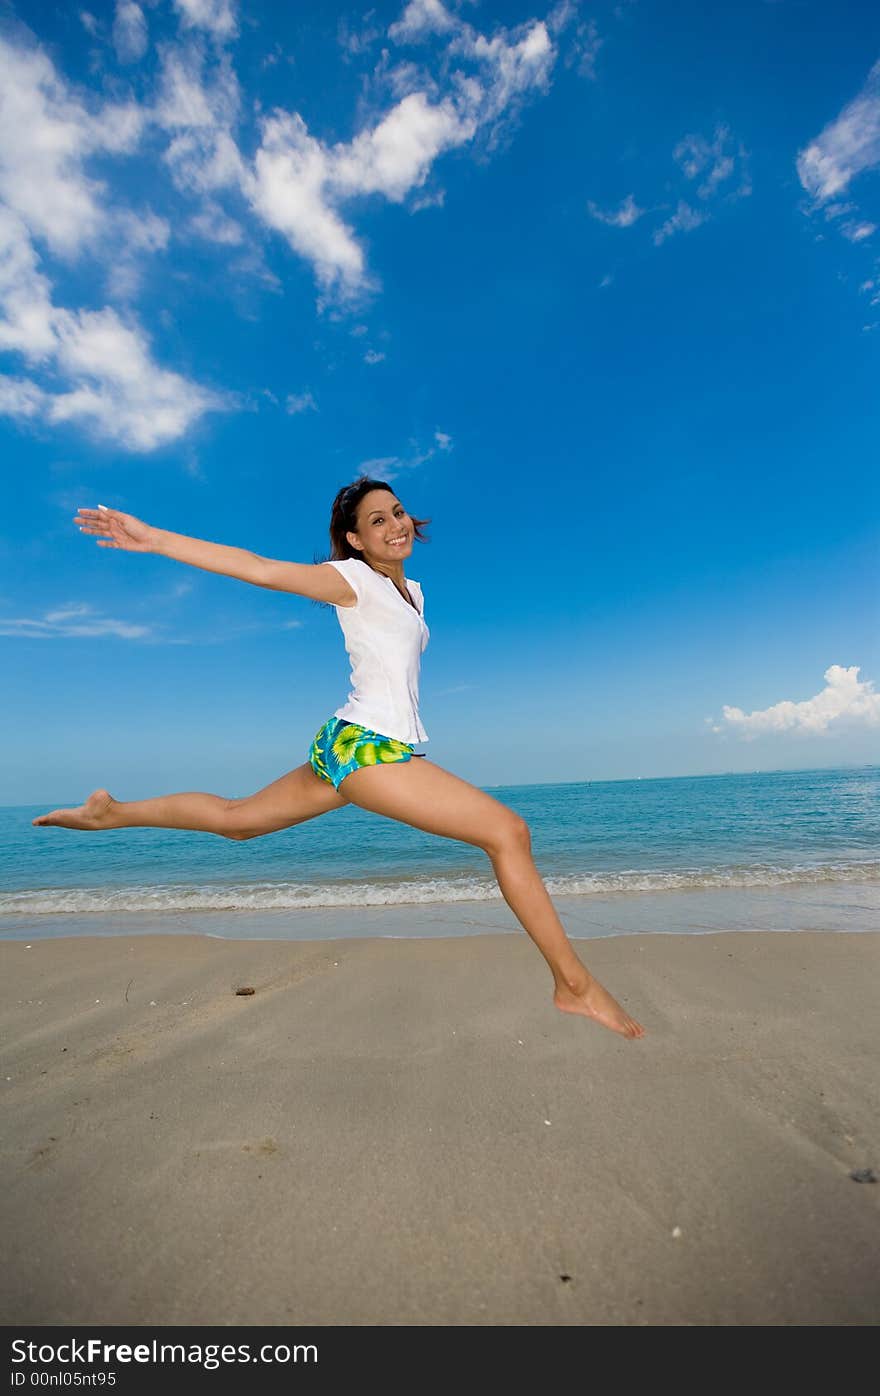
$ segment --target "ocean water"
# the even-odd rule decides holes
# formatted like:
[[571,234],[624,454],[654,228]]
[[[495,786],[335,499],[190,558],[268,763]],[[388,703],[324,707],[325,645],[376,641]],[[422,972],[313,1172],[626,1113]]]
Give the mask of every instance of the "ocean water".
[[[91,834],[30,825],[39,807],[0,807],[0,936],[29,928],[38,936],[40,917],[113,917],[115,933],[125,933],[124,913],[251,913],[313,908],[371,908],[501,900],[486,855],[467,844],[440,839],[349,806],[282,832],[241,843],[183,830],[133,829]],[[551,894],[582,898],[617,892],[679,892],[683,890],[792,888],[820,884],[880,884],[880,766],[713,776],[492,787],[489,793],[520,813],[530,825],[534,857]]]

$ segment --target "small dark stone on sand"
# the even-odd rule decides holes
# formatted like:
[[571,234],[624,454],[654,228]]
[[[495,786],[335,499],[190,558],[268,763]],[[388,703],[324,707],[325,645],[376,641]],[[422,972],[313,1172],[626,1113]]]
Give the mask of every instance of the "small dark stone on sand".
[[252,987],[242,987],[235,991],[237,995],[241,996],[252,995],[255,993],[255,989]]
[[852,1180],[861,1183],[877,1183],[878,1179],[877,1175],[873,1169],[869,1168],[864,1168],[852,1170],[849,1175]]
[[568,1274],[560,1274],[559,1278],[562,1283],[567,1283],[571,1282],[572,1277]]

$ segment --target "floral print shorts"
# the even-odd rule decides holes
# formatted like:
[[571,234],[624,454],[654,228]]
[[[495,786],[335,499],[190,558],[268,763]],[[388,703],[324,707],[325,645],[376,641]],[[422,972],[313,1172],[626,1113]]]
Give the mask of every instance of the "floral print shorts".
[[413,746],[335,716],[323,724],[313,739],[309,753],[309,763],[316,774],[337,789],[348,774],[362,767],[410,760],[414,753]]

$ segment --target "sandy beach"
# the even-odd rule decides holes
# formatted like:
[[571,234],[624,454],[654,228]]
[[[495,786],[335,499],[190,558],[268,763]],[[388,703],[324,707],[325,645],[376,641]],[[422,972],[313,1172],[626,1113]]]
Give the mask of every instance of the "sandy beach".
[[524,933],[425,939],[226,940],[193,933],[0,941],[4,1112],[2,1321],[8,1324],[708,1325],[871,1324],[880,1320],[875,1261],[880,1249],[880,1186],[851,1174],[880,1168],[880,1015],[877,1011],[880,934],[811,931],[608,936],[579,946],[586,962],[648,1029],[636,1044],[552,1009],[548,971]]

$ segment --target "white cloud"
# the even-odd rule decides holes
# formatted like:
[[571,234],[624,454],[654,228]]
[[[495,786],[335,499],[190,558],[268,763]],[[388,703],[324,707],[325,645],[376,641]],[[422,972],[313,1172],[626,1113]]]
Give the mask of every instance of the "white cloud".
[[287,396],[285,406],[287,413],[294,415],[311,410],[317,411],[317,404],[311,391],[307,390],[299,394],[291,394]]
[[164,158],[178,188],[187,193],[207,193],[225,187],[239,187],[245,179],[245,167],[233,134],[233,129],[239,118],[241,102],[239,86],[228,55],[224,53],[209,67],[204,50],[197,41],[183,45],[163,45],[160,51],[161,73],[159,93],[153,115],[158,124],[173,134]]
[[[734,140],[727,125],[717,125],[711,140],[697,134],[686,134],[674,149],[673,155],[688,180],[701,179],[696,191],[699,199],[708,200],[720,193],[734,199],[750,195],[752,186],[748,166],[748,156],[741,142]],[[729,182],[735,177],[736,181],[732,186]]]
[[66,256],[114,243],[108,290],[121,299],[138,289],[138,256],[164,249],[170,237],[169,223],[148,210],[139,213],[105,204],[103,186],[86,175],[83,161],[95,152],[129,152],[138,141],[146,117],[134,104],[87,105],[60,79],[47,55],[38,48],[15,46],[0,37],[0,119],[10,136],[0,150],[0,349],[20,354],[41,377],[5,376],[0,393],[0,411],[21,421],[75,422],[134,451],[150,451],[179,437],[205,412],[228,406],[228,400],[155,363],[145,332],[131,315],[122,318],[115,309],[77,310],[56,305],[50,281],[43,271],[32,239],[44,241],[51,251]]
[[468,116],[483,126],[492,124],[510,108],[514,114],[519,106],[518,99],[534,89],[546,90],[556,53],[546,26],[542,21],[532,21],[511,31],[501,27],[489,39],[463,22],[449,44],[449,53],[463,56],[481,64],[481,79],[459,79],[460,101]]
[[0,636],[36,639],[114,637],[129,639],[139,639],[151,634],[152,627],[113,619],[96,614],[91,606],[75,603],[48,612],[41,618],[0,618]]
[[[0,37],[0,124],[14,135],[0,146],[0,348],[22,355],[28,369],[3,378],[0,410],[22,421],[76,422],[135,451],[149,451],[179,437],[207,411],[227,409],[231,401],[157,364],[145,330],[132,313],[110,308],[60,306],[39,252],[65,257],[114,251],[105,268],[108,295],[117,302],[131,299],[139,288],[142,258],[169,245],[170,224],[149,210],[139,213],[116,206],[88,163],[96,156],[132,154],[148,126],[168,134],[163,159],[177,188],[198,200],[187,226],[191,233],[222,245],[241,246],[246,234],[217,200],[220,189],[242,197],[259,220],[280,233],[312,265],[322,293],[347,298],[373,287],[358,236],[342,214],[346,203],[373,194],[397,204],[414,195],[420,207],[443,199],[441,194],[420,194],[438,157],[483,135],[489,145],[530,94],[546,89],[557,53],[546,24],[539,19],[482,33],[436,0],[410,4],[393,28],[395,42],[417,42],[429,32],[439,39],[427,55],[439,76],[412,62],[400,63],[388,80],[399,84],[395,101],[365,118],[353,139],[329,144],[310,133],[299,113],[276,110],[261,117],[259,148],[252,162],[242,156],[236,140],[243,102],[226,44],[238,31],[238,9],[230,0],[173,0],[183,34],[160,47],[157,92],[152,105],[102,100],[62,80],[44,48]],[[117,0],[105,18],[81,11],[80,19],[92,35],[111,36],[120,62],[135,63],[147,50],[146,0]],[[369,348],[365,361],[377,364],[385,355]]]
[[206,412],[228,409],[230,401],[154,363],[145,333],[135,324],[125,324],[114,309],[75,312],[51,307],[51,324],[54,342],[51,352],[51,367],[64,382],[45,387],[29,379],[0,378],[0,413],[24,420],[42,419],[51,424],[78,422],[101,437],[118,442],[134,452],[148,452],[179,438]]
[[880,61],[873,66],[862,90],[819,135],[799,153],[796,163],[797,171],[803,187],[820,205],[844,191],[859,174],[880,165]]
[[219,396],[156,364],[151,356],[147,337],[139,327],[123,323],[112,308],[97,312],[59,312],[57,323],[59,339],[57,366],[70,377],[75,386],[54,396],[49,415],[51,421],[81,420],[100,435],[115,439],[136,451],[150,451],[183,435],[205,413],[228,405]]
[[[105,187],[84,171],[87,158],[105,152],[129,154],[139,141],[146,117],[134,103],[99,105],[85,102],[60,78],[44,51],[0,39],[0,122],[7,134],[0,148],[0,200],[5,206],[5,225],[0,240],[9,255],[9,219],[17,215],[24,236],[44,242],[52,252],[68,258],[86,250],[103,253],[112,242],[113,258],[108,258],[110,293],[123,298],[136,291],[139,279],[137,260],[145,253],[152,253],[167,246],[170,225],[148,210],[137,213],[116,207],[105,199]],[[19,295],[36,290],[33,274],[28,271]],[[43,280],[42,300],[48,299],[48,283]],[[33,251],[18,256],[35,258]],[[15,238],[21,250],[22,234]],[[9,296],[4,305],[9,316]],[[38,299],[30,293],[32,306]]]
[[174,0],[174,5],[179,14],[182,27],[204,29],[216,39],[221,41],[230,40],[236,36],[238,27],[235,0]]
[[658,246],[677,233],[691,231],[707,222],[712,215],[710,209],[719,199],[730,202],[749,196],[752,191],[747,152],[741,143],[734,138],[726,125],[717,125],[711,139],[698,134],[686,134],[673,148],[673,156],[687,181],[697,182],[694,192],[700,203],[695,206],[689,199],[678,198],[675,212],[651,233],[654,244]]
[[566,68],[575,65],[579,75],[591,79],[596,77],[596,60],[604,41],[599,35],[596,20],[577,21],[578,5],[571,0],[561,0],[548,15],[546,22],[549,32],[555,36],[572,27],[573,35],[564,53],[564,61]]
[[437,189],[433,191],[427,191],[414,197],[409,205],[412,212],[418,212],[430,208],[443,206],[445,202],[445,191],[442,189]]
[[842,225],[840,231],[849,241],[856,242],[862,241],[870,237],[876,231],[877,225],[867,221],[862,220],[857,222],[848,222]]
[[[711,216],[710,207],[720,200],[731,202],[750,195],[752,188],[748,165],[748,156],[742,144],[734,138],[727,126],[718,124],[710,140],[698,134],[686,134],[675,146],[672,153],[686,180],[697,181],[695,193],[699,203],[695,205],[689,199],[679,198],[675,210],[652,234],[653,243],[658,246],[676,233],[691,231],[708,221]],[[610,226],[627,229],[646,213],[648,209],[639,206],[632,192],[622,202],[618,208],[604,209],[592,201],[587,202],[588,211],[593,218]],[[611,281],[607,277],[599,284],[606,287]],[[669,208],[661,203],[660,208]]]
[[125,210],[113,213],[112,232],[117,247],[108,271],[107,290],[112,299],[131,300],[141,286],[143,255],[163,251],[169,243],[171,230],[168,222],[148,210],[138,213]]
[[826,221],[830,221],[848,213],[853,213],[857,212],[857,205],[850,201],[835,201],[824,205],[823,212]]
[[826,688],[813,697],[802,701],[783,700],[766,709],[747,714],[737,707],[723,706],[723,719],[727,726],[713,725],[712,731],[734,730],[749,739],[768,734],[791,733],[795,735],[817,735],[835,731],[847,725],[880,725],[880,694],[875,693],[872,680],[858,680],[859,666],[847,668],[833,664],[825,672]]
[[347,146],[335,147],[328,172],[335,190],[342,194],[380,193],[393,202],[401,202],[410,189],[423,183],[431,165],[441,152],[470,140],[476,128],[473,119],[462,118],[451,98],[433,105],[421,91],[406,96],[371,130],[361,133]]
[[255,212],[268,224],[285,235],[293,248],[312,263],[320,283],[325,287],[353,288],[364,284],[366,278],[363,254],[352,233],[328,203],[329,160],[326,148],[309,134],[302,117],[279,112],[264,121],[262,142],[255,159],[255,176],[250,189],[250,199]]
[[[366,22],[367,16],[363,26],[360,30],[353,30],[344,17],[339,22],[337,28],[337,40],[343,52],[344,61],[348,61],[359,56],[368,50],[383,35],[383,30],[378,24]],[[375,11],[369,11],[369,19],[375,17]]]
[[50,283],[38,269],[38,258],[29,238],[24,222],[7,209],[0,206],[0,308],[4,317],[0,320],[0,349],[21,353],[30,362],[40,362],[53,354],[56,344]]
[[254,178],[244,185],[254,209],[264,221],[285,235],[295,250],[311,261],[323,290],[332,290],[344,297],[369,285],[364,256],[352,230],[341,218],[335,206],[345,198],[378,192],[392,202],[401,202],[410,189],[423,183],[432,164],[441,151],[470,139],[476,126],[461,119],[451,99],[432,105],[421,92],[404,97],[376,126],[359,134],[351,143],[327,147],[310,134],[302,117],[278,111],[264,120],[261,146],[256,155]]
[[372,475],[376,472],[383,471],[390,467],[397,465],[401,459],[396,456],[388,456],[384,457],[370,458],[361,462],[359,468],[365,475]]
[[608,225],[623,228],[630,227],[646,212],[636,204],[633,194],[628,194],[617,210],[602,210],[592,201],[588,201],[588,210],[593,218]]
[[659,246],[669,237],[680,231],[690,231],[707,221],[709,215],[705,211],[692,208],[687,202],[680,200],[675,213],[659,228],[653,232],[653,243]]
[[[117,441],[134,451],[148,451],[178,438],[208,410],[219,410],[228,404],[219,396],[158,365],[152,357],[146,335],[133,318],[123,321],[115,310],[73,311],[56,305],[22,220],[0,207],[0,350],[16,352],[46,375],[44,381],[8,376],[0,380],[0,413],[25,421],[80,422],[99,435]],[[143,236],[162,240],[161,219],[153,227],[147,225]]]
[[374,365],[385,360],[386,356],[384,352],[378,351],[371,348],[367,350],[363,357],[365,362],[369,365]]
[[433,34],[445,34],[457,27],[458,21],[439,0],[410,0],[399,20],[392,24],[388,31],[388,36],[397,42],[418,42]]
[[[447,93],[440,95],[436,81],[412,63],[384,74],[401,95],[391,108],[347,143],[327,145],[311,134],[301,115],[277,109],[263,119],[261,144],[254,162],[253,176],[245,175],[241,184],[256,214],[283,234],[298,253],[310,260],[323,291],[345,298],[370,287],[362,249],[351,226],[342,220],[340,205],[352,197],[375,193],[398,204],[424,184],[436,159],[445,152],[466,145],[482,130],[489,138],[502,117],[510,117],[530,90],[546,88],[556,53],[546,27],[540,20],[485,36],[434,0],[413,0],[388,35],[397,42],[417,42],[432,33],[444,37]],[[476,72],[466,73],[461,64],[470,65]]]
[[70,256],[95,237],[105,224],[105,214],[100,202],[104,186],[85,175],[82,162],[94,152],[129,153],[139,141],[145,116],[135,103],[106,104],[91,111],[59,78],[50,60],[42,50],[13,44],[0,36],[0,127],[6,133],[0,147],[0,199],[23,219],[32,234],[46,241],[55,252]]
[[239,246],[245,241],[243,229],[239,223],[227,215],[223,209],[210,199],[203,206],[200,211],[190,219],[189,227],[196,235],[209,241],[228,246]]
[[140,6],[132,0],[117,0],[112,33],[114,47],[120,63],[126,64],[137,62],[145,53],[148,46],[148,32],[144,13]]
[[393,455],[368,459],[360,463],[360,469],[367,474],[381,474],[390,484],[402,471],[415,469],[437,455],[438,451],[446,453],[453,449],[453,443],[450,435],[439,430],[435,430],[432,444],[422,449],[414,438],[409,441],[409,451],[403,455]]
[[4,375],[0,375],[0,414],[21,419],[32,419],[44,415],[46,396],[38,386],[28,380],[17,379]]
[[851,243],[863,243],[877,231],[877,223],[870,218],[862,217],[857,204],[845,196],[859,176],[880,167],[880,61],[873,66],[861,91],[797,156],[796,169],[802,186],[812,201],[801,208],[807,215],[821,211],[826,220],[843,219],[837,225],[839,233]]
[[595,20],[590,20],[577,26],[575,42],[572,51],[579,75],[593,80],[596,76],[596,60],[604,41],[599,35]]

